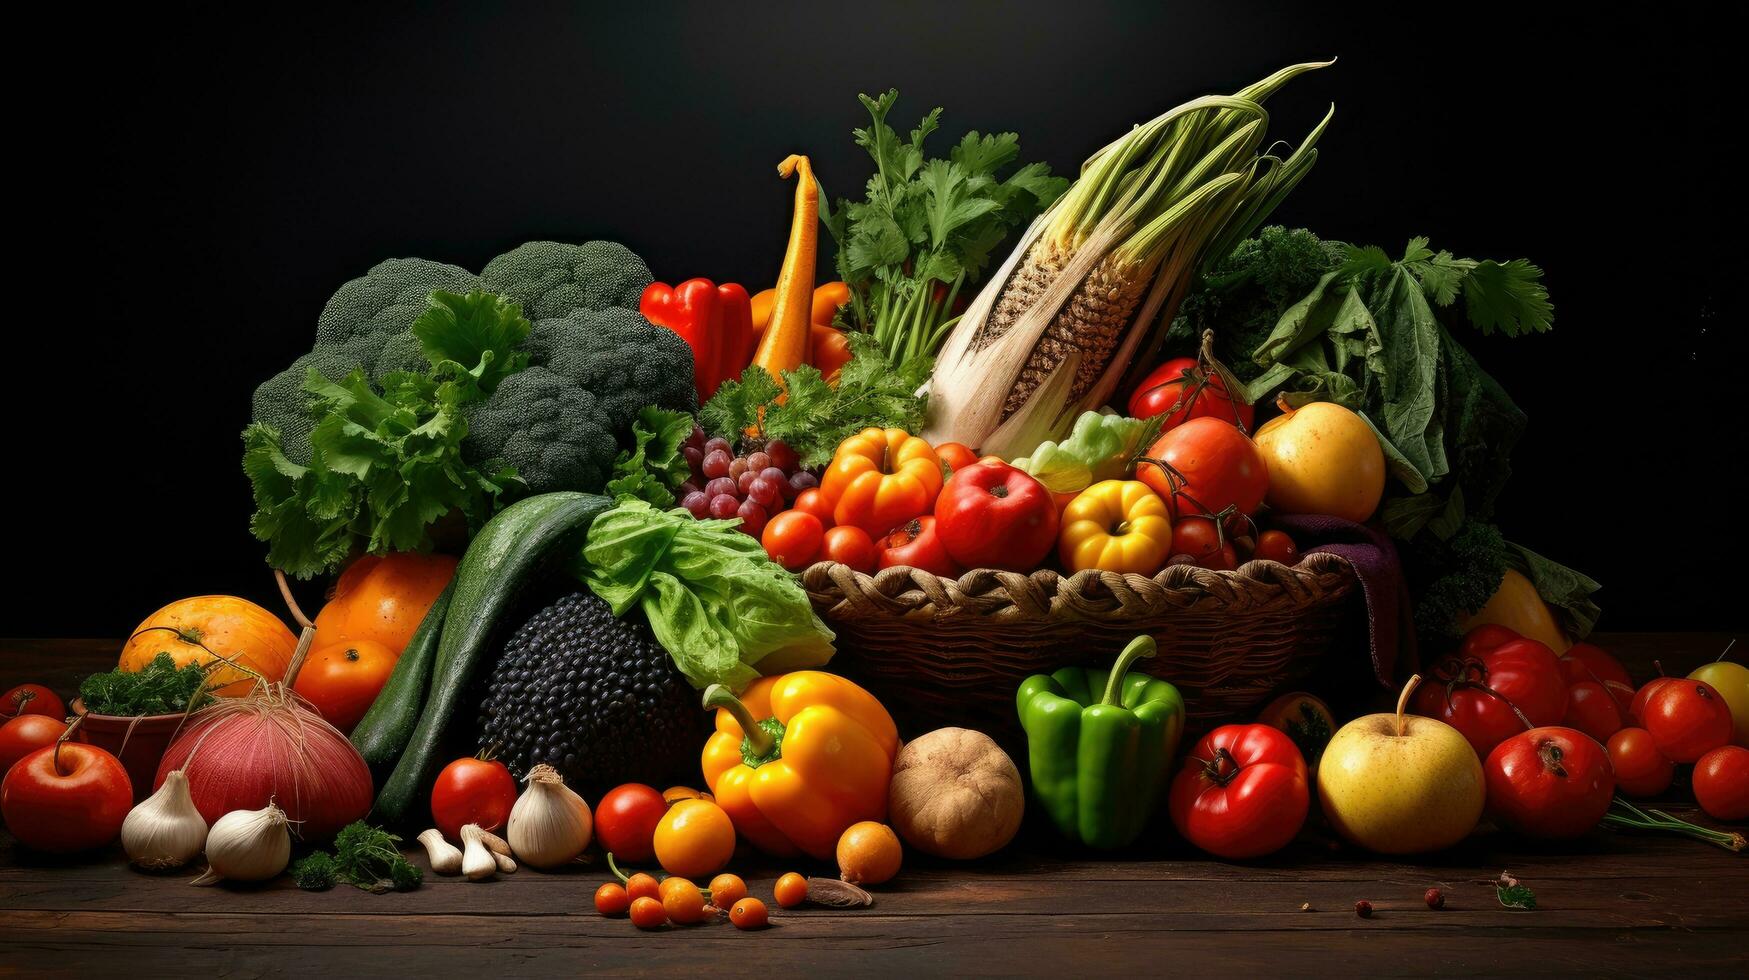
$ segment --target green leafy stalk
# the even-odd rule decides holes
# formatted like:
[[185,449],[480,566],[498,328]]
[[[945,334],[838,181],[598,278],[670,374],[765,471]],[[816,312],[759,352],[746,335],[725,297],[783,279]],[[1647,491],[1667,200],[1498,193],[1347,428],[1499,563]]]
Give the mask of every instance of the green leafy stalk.
[[693,417],[684,412],[667,410],[656,406],[645,406],[632,424],[633,449],[621,451],[615,462],[611,476],[603,491],[605,495],[617,498],[632,497],[646,501],[659,508],[668,508],[675,503],[674,490],[689,477],[690,469],[682,453],[683,446],[694,426]]
[[1623,831],[1644,831],[1673,833],[1717,846],[1734,853],[1743,851],[1749,842],[1741,832],[1716,830],[1680,820],[1661,810],[1640,808],[1619,796],[1612,798],[1610,811],[1603,818],[1602,825],[1611,829]]

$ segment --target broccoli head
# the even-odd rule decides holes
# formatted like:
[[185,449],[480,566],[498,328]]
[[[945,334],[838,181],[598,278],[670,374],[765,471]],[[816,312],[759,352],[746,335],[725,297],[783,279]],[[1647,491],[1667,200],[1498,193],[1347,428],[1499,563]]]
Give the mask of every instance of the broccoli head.
[[639,409],[647,405],[695,413],[690,347],[673,332],[651,324],[636,311],[637,300],[652,276],[640,257],[611,241],[573,245],[532,241],[490,261],[479,277],[457,266],[417,259],[390,259],[342,286],[322,310],[313,349],[255,390],[253,419],[278,429],[286,458],[301,465],[310,463],[310,420],[304,383],[310,367],[336,382],[358,368],[377,381],[390,372],[428,369],[422,345],[410,330],[434,290],[461,292],[484,287],[519,304],[534,326],[523,348],[530,354],[528,367],[503,381],[487,401],[467,409],[469,432],[462,449],[470,465],[494,460],[514,466],[532,492],[601,489],[620,446],[630,443],[630,426]]
[[1340,243],[1323,241],[1307,230],[1270,226],[1260,229],[1255,237],[1240,241],[1228,255],[1213,259],[1194,280],[1194,285],[1180,305],[1167,342],[1194,350],[1204,328],[1215,328],[1218,354],[1242,380],[1250,381],[1261,371],[1250,357],[1274,329],[1287,308],[1306,296],[1324,275],[1340,266],[1346,253]]

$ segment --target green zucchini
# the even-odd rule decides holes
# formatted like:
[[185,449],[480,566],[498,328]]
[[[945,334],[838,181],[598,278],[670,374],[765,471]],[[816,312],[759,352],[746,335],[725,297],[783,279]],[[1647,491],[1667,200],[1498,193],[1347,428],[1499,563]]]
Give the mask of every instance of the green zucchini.
[[429,609],[401,654],[377,698],[352,732],[351,741],[374,771],[382,772],[395,761],[405,748],[418,721],[428,687],[446,613],[455,587],[453,578]]
[[462,696],[484,658],[501,616],[514,604],[521,589],[552,555],[580,550],[593,519],[612,504],[608,497],[574,492],[553,492],[524,499],[503,510],[485,525],[470,544],[457,569],[423,709],[404,752],[377,797],[374,812],[379,820],[397,821],[407,814],[424,785],[431,779],[444,732]]

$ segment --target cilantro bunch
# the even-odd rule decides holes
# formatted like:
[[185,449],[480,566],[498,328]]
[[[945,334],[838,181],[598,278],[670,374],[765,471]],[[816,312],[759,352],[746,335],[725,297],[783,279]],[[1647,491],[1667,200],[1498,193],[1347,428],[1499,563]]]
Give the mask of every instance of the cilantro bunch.
[[341,882],[375,893],[413,890],[422,884],[423,872],[404,858],[398,847],[401,837],[359,821],[344,827],[335,838],[333,855],[320,851],[313,852],[293,865],[290,872],[299,888],[314,891],[326,890]]
[[1012,230],[1023,227],[1058,198],[1070,184],[1066,178],[1051,177],[1048,165],[1029,162],[1000,179],[997,175],[1019,157],[1018,137],[1015,133],[966,134],[945,159],[924,160],[924,140],[939,128],[940,107],[929,112],[904,142],[885,121],[899,94],[891,90],[878,98],[858,95],[873,120],[870,127],[854,129],[855,142],[868,151],[876,166],[863,201],[840,200],[835,212],[822,205],[822,219],[837,244],[837,273],[852,288],[846,326],[875,335],[888,357],[897,363],[936,352],[957,318],[954,309],[964,287],[978,282],[993,253]]

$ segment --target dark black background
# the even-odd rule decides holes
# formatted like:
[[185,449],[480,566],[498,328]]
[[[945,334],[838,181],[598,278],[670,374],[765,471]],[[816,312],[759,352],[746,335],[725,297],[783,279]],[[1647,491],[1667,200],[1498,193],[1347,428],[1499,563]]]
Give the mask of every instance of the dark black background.
[[164,601],[207,591],[272,596],[237,457],[251,389],[309,346],[316,314],[335,287],[387,256],[421,256],[473,267],[522,240],[616,238],[641,253],[661,280],[706,276],[761,287],[775,279],[789,219],[791,188],[772,168],[788,152],[809,152],[828,192],[851,194],[870,171],[848,130],[867,121],[854,96],[896,85],[903,128],[935,104],[947,107],[940,149],[968,128],[1018,130],[1025,159],[1045,159],[1062,173],[1128,126],[1197,94],[1233,90],[1289,62],[1340,55],[1337,67],[1298,80],[1272,102],[1273,135],[1296,140],[1332,100],[1338,108],[1317,168],[1276,216],[1333,238],[1399,247],[1415,233],[1466,256],[1531,258],[1544,266],[1558,317],[1554,333],[1512,341],[1463,338],[1530,413],[1500,521],[1511,537],[1602,579],[1606,628],[1741,627],[1742,531],[1721,507],[1744,490],[1738,376],[1725,334],[1741,329],[1719,309],[1738,278],[1738,166],[1724,151],[1742,116],[1723,90],[1726,24],[1667,5],[1625,19],[1545,11],[1538,5],[1183,3],[833,4],[815,3],[402,6],[250,12],[245,5],[163,8],[82,17],[33,36],[47,68],[12,67],[13,234],[22,270],[11,304],[8,480],[12,575],[0,635],[119,635]]

